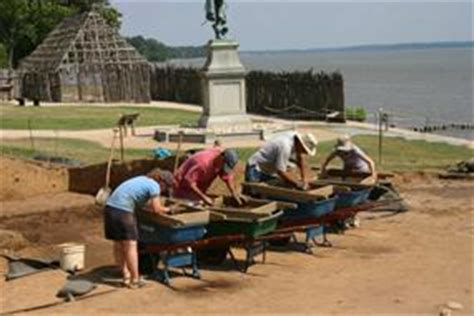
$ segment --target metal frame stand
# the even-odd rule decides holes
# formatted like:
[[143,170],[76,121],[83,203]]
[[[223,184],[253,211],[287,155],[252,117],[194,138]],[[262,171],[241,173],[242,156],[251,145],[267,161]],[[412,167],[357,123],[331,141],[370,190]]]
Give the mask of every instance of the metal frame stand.
[[[198,267],[196,253],[190,247],[185,249],[175,251],[164,251],[160,252],[159,256],[152,256],[152,262],[153,268],[152,279],[157,280],[161,282],[166,285],[170,285],[170,268],[181,268],[185,276],[192,277],[196,279],[200,279],[201,277]],[[191,265],[192,272],[188,273],[185,268]],[[161,260],[163,266],[161,269],[157,266]]]
[[241,271],[245,274],[250,266],[256,263],[255,257],[262,255],[262,263],[265,263],[266,259],[267,241],[253,241],[248,243],[243,244],[243,248],[246,253],[246,258],[243,267],[240,266],[235,257],[230,247],[229,246],[228,252],[233,263],[237,270]]
[[[327,238],[325,226],[324,224],[320,224],[322,225],[312,226],[304,229],[305,237],[305,242],[299,242],[294,232],[291,236],[291,240],[296,244],[302,244],[304,252],[309,254],[313,254],[313,248],[317,246],[322,247],[332,247],[332,244]],[[322,235],[323,240],[320,242],[316,240],[316,237]]]

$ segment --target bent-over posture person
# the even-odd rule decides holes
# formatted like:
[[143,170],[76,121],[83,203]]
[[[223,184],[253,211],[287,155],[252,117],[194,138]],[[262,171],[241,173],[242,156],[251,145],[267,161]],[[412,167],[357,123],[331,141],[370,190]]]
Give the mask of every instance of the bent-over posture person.
[[[250,157],[247,163],[245,173],[245,178],[246,182],[265,182],[274,178],[278,177],[287,183],[299,189],[307,189],[309,178],[305,165],[305,155],[314,156],[316,153],[317,141],[313,134],[310,133],[302,135],[296,132],[289,132],[278,136],[268,141],[255,153]],[[288,169],[290,163],[290,159],[294,154],[301,178],[301,181],[295,178]]]
[[159,213],[170,212],[169,208],[162,205],[160,201],[160,195],[167,192],[172,188],[173,182],[173,176],[171,172],[165,171],[158,169],[154,169],[145,176],[139,176],[129,179],[118,186],[113,192],[107,201],[104,211],[104,221],[105,235],[107,239],[114,241],[114,254],[117,265],[121,268],[124,285],[130,288],[137,288],[143,286],[144,284],[139,275],[138,264],[138,251],[137,247],[138,233],[138,229],[136,221],[135,210],[143,207],[147,204],[150,211]]
[[322,164],[321,171],[322,176],[326,175],[326,167],[333,159],[337,157],[341,159],[343,163],[343,174],[348,175],[362,173],[370,174],[370,178],[367,179],[366,183],[373,183],[377,177],[373,160],[361,149],[353,143],[349,135],[344,135],[338,139],[334,149]]
[[213,199],[207,195],[207,191],[218,175],[225,183],[229,191],[239,204],[241,203],[241,197],[234,184],[234,168],[238,162],[238,156],[235,150],[229,149],[222,150],[219,146],[203,150],[196,153],[189,157],[178,169],[175,174],[175,187],[172,194],[176,198],[194,201],[201,201],[209,205],[213,205]]

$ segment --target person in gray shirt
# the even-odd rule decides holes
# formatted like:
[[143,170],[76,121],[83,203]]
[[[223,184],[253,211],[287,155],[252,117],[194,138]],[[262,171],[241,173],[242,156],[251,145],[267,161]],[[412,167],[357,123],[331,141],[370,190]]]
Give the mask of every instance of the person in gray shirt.
[[[245,176],[246,182],[265,182],[275,178],[279,178],[291,185],[299,189],[304,189],[308,187],[308,176],[305,168],[304,155],[314,156],[316,153],[317,139],[310,133],[302,135],[296,132],[289,132],[278,136],[265,143],[261,148],[248,159],[246,167]],[[295,156],[296,164],[299,170],[301,177],[301,181],[297,180],[288,169],[292,156]]]
[[376,178],[375,165],[372,159],[362,150],[356,145],[352,141],[349,135],[344,135],[338,139],[336,145],[334,149],[326,159],[322,165],[321,170],[321,174],[324,176],[326,173],[326,167],[334,158],[338,157],[342,160],[343,164],[343,173],[347,175],[357,173],[366,173],[371,175],[370,179],[375,180]]

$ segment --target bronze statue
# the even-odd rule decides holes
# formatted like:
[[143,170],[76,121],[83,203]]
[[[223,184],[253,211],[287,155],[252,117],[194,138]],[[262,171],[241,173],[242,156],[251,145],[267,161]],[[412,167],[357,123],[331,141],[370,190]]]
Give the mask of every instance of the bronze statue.
[[224,37],[228,33],[228,29],[226,25],[226,16],[224,10],[226,5],[224,0],[206,0],[205,11],[206,9],[206,20],[213,22],[213,27],[215,34],[216,39],[220,39]]

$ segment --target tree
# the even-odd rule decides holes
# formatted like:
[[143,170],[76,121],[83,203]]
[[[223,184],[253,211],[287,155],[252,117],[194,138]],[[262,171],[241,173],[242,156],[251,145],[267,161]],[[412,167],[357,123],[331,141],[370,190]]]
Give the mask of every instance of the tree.
[[95,7],[105,19],[109,25],[114,27],[119,28],[121,24],[121,13],[111,6],[110,0],[60,0],[60,2],[63,5],[74,9],[74,11],[80,13],[89,11]]
[[136,36],[134,37],[127,38],[127,41],[139,51],[148,61],[155,62],[159,62],[168,59],[168,49],[166,45],[152,38],[146,39],[142,36]]
[[205,56],[205,48],[202,46],[193,46],[171,47],[167,46],[163,43],[156,40],[152,38],[145,38],[142,36],[127,37],[127,41],[139,51],[148,61],[153,62],[159,62],[174,58],[190,58],[201,57]]
[[7,54],[5,48],[1,43],[0,45],[0,68],[4,68],[8,66],[7,59]]
[[97,10],[101,13],[109,24],[115,27],[119,27],[121,15],[115,8],[111,7],[108,0],[0,0],[0,43],[4,45],[8,56],[8,67],[12,69],[17,66],[19,60],[31,53],[36,47],[52,30],[56,25],[62,21],[65,17],[90,10],[93,6],[97,6]]

